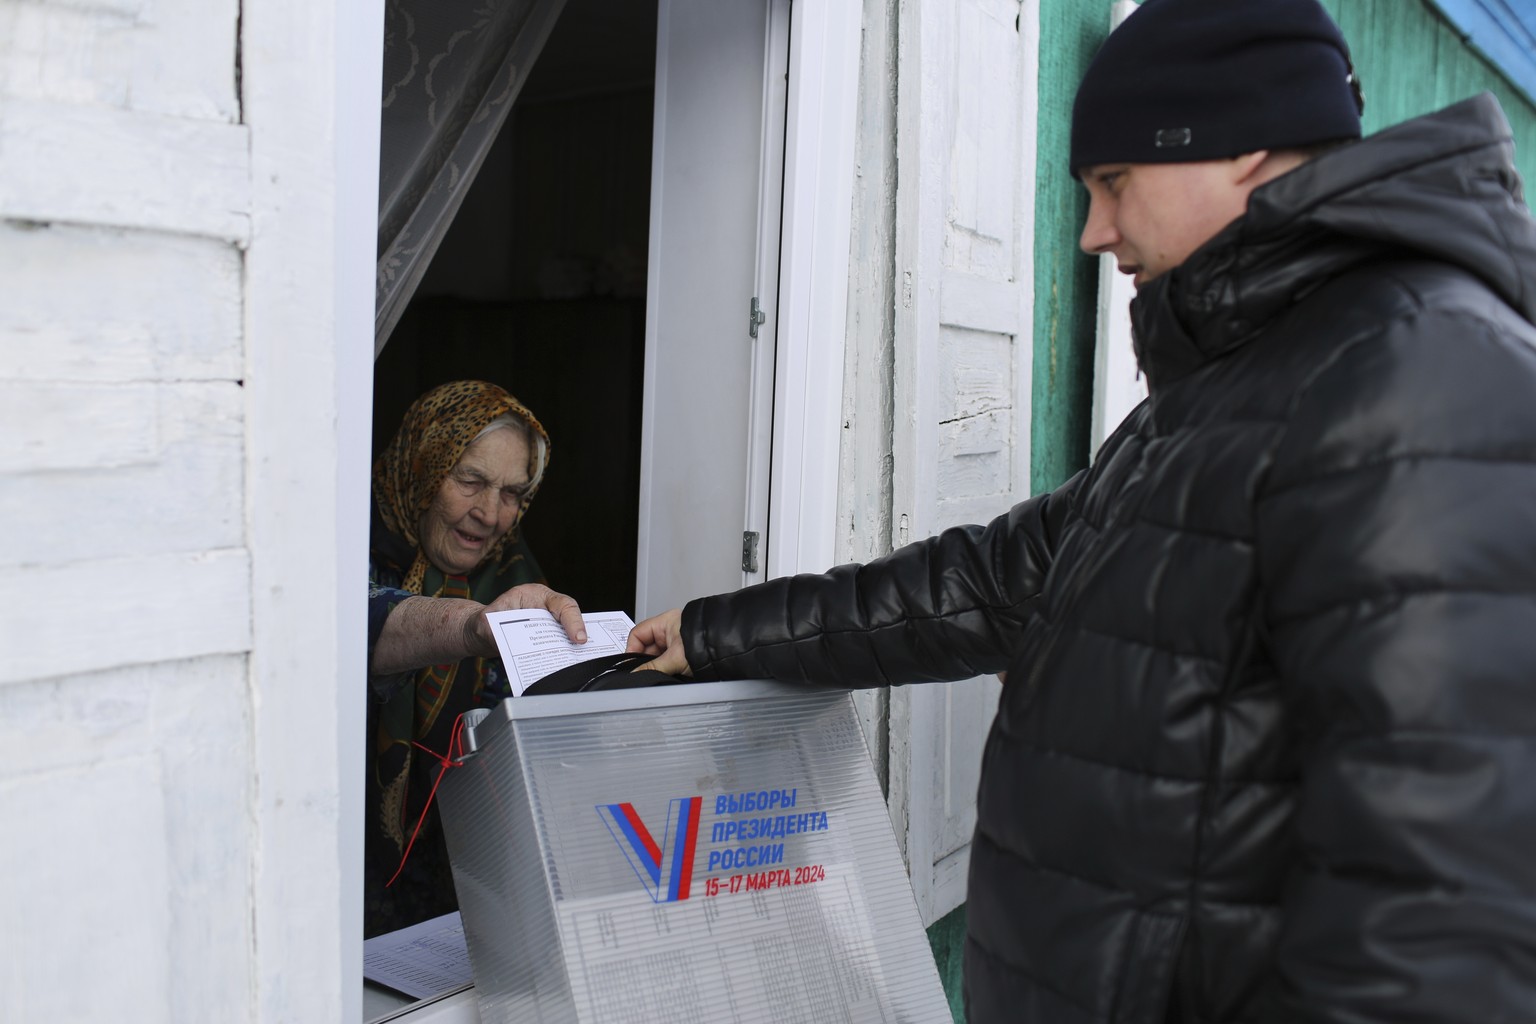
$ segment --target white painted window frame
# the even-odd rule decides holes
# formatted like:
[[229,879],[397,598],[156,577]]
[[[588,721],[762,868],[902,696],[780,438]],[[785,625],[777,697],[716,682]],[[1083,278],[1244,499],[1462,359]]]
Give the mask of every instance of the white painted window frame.
[[336,22],[337,76],[335,245],[338,457],[337,473],[341,486],[336,537],[341,605],[338,642],[347,671],[338,682],[341,723],[337,752],[342,782],[338,819],[341,880],[343,1021],[360,1020],[362,991],[363,875],[365,806],[366,717],[360,709],[366,677],[366,604],[359,599],[368,569],[367,538],[369,515],[373,423],[372,380],[375,358],[375,314],[381,112],[379,88],[383,73],[384,4],[376,0],[338,0]]
[[[256,804],[253,861],[252,1020],[360,1019],[362,1011],[362,898],[366,607],[362,593],[366,574],[371,414],[383,5],[379,0],[339,0],[327,10],[301,0],[272,0],[242,8],[242,118],[251,128],[252,237],[246,254],[247,528],[252,560],[252,649],[250,675]],[[322,588],[299,585],[299,574]]]
[[768,578],[825,569],[834,563],[851,218],[852,213],[862,5],[844,0],[798,0],[791,15],[784,182],[769,517],[765,571]]
[[762,321],[753,354],[750,389],[747,464],[747,490],[743,530],[761,535],[760,556],[756,573],[747,570],[744,558],[740,585],[749,586],[766,580],[771,538],[768,528],[774,444],[774,422],[780,259],[781,253],[786,122],[788,100],[787,75],[791,19],[791,0],[769,0],[767,7],[767,57],[764,64],[761,162],[759,181],[765,183],[759,198],[754,295],[759,296]]

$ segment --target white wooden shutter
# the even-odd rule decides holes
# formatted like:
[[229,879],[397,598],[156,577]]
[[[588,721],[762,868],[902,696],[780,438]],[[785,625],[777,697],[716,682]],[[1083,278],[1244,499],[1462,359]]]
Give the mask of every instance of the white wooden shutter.
[[[897,544],[927,536],[959,523],[988,521],[1028,494],[1029,464],[1038,0],[915,0],[900,9],[898,63],[894,526]],[[959,683],[898,688],[891,697],[891,807],[925,925],[963,903],[981,751],[996,705],[999,682],[991,677]]]

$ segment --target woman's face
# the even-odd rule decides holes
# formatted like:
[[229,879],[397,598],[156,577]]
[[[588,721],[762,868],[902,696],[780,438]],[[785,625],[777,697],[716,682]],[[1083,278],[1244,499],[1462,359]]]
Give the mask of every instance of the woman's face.
[[429,562],[445,573],[466,574],[476,568],[517,519],[530,479],[530,447],[525,430],[503,427],[483,436],[469,446],[453,469],[446,475],[432,503],[423,514],[418,533],[421,547]]

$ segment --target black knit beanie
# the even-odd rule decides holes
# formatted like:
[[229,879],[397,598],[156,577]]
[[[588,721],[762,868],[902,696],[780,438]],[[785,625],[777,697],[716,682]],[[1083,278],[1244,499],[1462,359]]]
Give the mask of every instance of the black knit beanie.
[[1077,92],[1072,118],[1071,171],[1106,163],[1163,163],[1221,159],[1261,149],[1291,148],[1360,137],[1361,98],[1342,33],[1317,0],[1147,0],[1112,33],[1095,56]]

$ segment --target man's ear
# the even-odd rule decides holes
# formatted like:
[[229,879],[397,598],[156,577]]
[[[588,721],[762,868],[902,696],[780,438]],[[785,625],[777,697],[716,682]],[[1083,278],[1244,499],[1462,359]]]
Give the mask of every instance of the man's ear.
[[1272,153],[1268,150],[1257,150],[1252,152],[1240,154],[1232,158],[1230,172],[1232,184],[1255,187],[1274,175],[1266,174]]
[[1231,172],[1233,184],[1252,190],[1293,170],[1310,159],[1310,154],[1304,150],[1290,149],[1259,150],[1232,158]]

